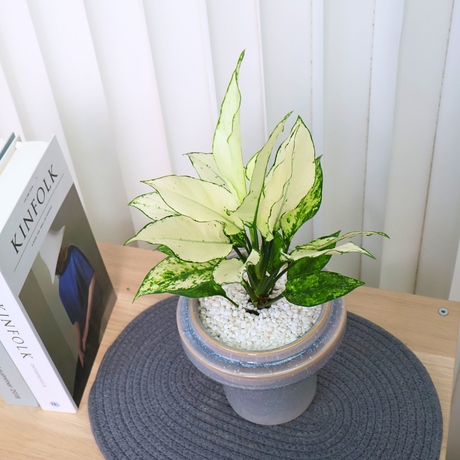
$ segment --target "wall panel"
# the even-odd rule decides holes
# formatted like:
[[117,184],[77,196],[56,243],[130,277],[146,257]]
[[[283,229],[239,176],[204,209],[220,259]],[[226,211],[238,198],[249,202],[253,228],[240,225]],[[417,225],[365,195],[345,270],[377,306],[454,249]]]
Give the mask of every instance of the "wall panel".
[[213,135],[218,116],[207,17],[206,4],[204,0],[195,0],[188,2],[174,0],[166,2],[158,0],[144,2],[146,18],[162,110],[173,172],[179,174],[196,175],[188,159],[184,154],[193,151],[211,152]]
[[[123,184],[129,200],[150,190],[139,181],[168,174],[171,170],[161,108],[153,65],[143,8],[141,2],[121,1],[115,5],[110,0],[84,1],[85,7],[109,111],[112,131],[119,163],[123,172]],[[135,229],[139,230],[148,220],[143,214],[133,208],[131,214]]]
[[405,6],[405,17],[402,31],[397,80],[392,159],[390,174],[385,223],[385,231],[392,237],[391,241],[385,241],[383,247],[381,279],[380,284],[381,288],[413,293],[415,288],[417,271],[435,143],[437,122],[452,9],[452,1],[445,1],[434,3],[427,0],[416,1],[408,0]]
[[245,163],[263,146],[267,138],[267,130],[265,100],[264,73],[259,5],[258,0],[225,0],[217,1],[207,0],[207,9],[217,100],[219,109],[240,53],[246,49],[245,57],[241,67],[239,80],[242,97],[241,112],[241,131],[243,155]]
[[[323,229],[326,235],[341,229],[344,232],[361,229],[363,221],[363,201],[364,193],[368,122],[374,11],[374,2],[355,0],[347,2],[335,2],[330,0],[324,2],[324,159],[322,163],[325,176],[323,194]],[[328,266],[332,270],[354,277],[359,277],[360,257],[354,254],[333,258]]]
[[[123,177],[115,147],[108,109],[84,6],[82,0],[70,0],[64,3],[57,0],[34,0],[28,2],[29,9],[62,125],[80,185],[88,216],[97,239],[104,239],[111,242],[117,242],[122,238],[126,240],[133,234],[134,228],[127,204],[129,201],[124,188],[117,185],[123,182]],[[112,203],[111,207],[100,205],[108,202]],[[102,182],[105,186],[99,187]]]

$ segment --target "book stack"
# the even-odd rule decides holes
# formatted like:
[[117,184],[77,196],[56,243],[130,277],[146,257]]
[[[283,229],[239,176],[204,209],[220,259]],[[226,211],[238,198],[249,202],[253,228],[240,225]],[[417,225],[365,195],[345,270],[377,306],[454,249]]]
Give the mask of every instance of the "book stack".
[[114,291],[100,254],[64,156],[55,137],[49,142],[22,142],[13,134],[7,139],[0,139],[0,394],[6,403],[30,406],[39,406],[43,409],[64,412],[76,412],[81,401],[100,342],[116,299]]

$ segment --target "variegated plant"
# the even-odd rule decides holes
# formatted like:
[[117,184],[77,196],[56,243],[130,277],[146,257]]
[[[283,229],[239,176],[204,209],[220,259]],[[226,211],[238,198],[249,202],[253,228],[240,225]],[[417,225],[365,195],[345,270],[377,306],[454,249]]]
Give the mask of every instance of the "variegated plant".
[[[167,292],[195,298],[216,295],[227,297],[222,285],[237,282],[242,284],[249,295],[254,306],[260,309],[267,307],[283,296],[292,303],[304,306],[313,306],[346,294],[364,283],[337,273],[322,270],[333,255],[355,252],[373,257],[369,252],[351,242],[337,246],[340,241],[359,235],[386,234],[379,232],[352,232],[339,236],[340,232],[314,240],[289,252],[291,241],[298,229],[316,214],[321,204],[323,176],[319,158],[315,158],[315,151],[310,132],[299,116],[288,137],[278,149],[272,166],[268,168],[270,157],[276,141],[283,130],[288,114],[275,128],[264,147],[254,155],[244,168],[242,156],[240,129],[240,107],[241,97],[238,85],[239,70],[245,52],[240,57],[224,98],[212,145],[212,153],[189,153],[188,156],[200,178],[173,175],[145,181],[155,191],[137,197],[130,204],[143,212],[153,221],[127,242],[142,240],[159,246],[155,248],[168,256],[149,272],[139,289],[136,298],[142,295]],[[276,282],[287,271],[286,289],[279,297],[270,296]]]

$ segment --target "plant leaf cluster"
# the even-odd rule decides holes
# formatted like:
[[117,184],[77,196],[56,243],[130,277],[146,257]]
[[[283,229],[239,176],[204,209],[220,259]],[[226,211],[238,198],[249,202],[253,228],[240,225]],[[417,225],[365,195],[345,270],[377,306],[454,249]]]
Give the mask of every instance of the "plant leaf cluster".
[[[319,158],[315,158],[315,149],[311,134],[299,116],[287,137],[277,150],[273,163],[269,168],[271,153],[290,113],[276,126],[265,144],[244,167],[241,148],[240,114],[241,96],[237,82],[244,51],[233,73],[221,107],[220,115],[213,138],[212,153],[189,152],[188,156],[199,178],[172,175],[144,181],[154,190],[134,199],[130,204],[146,214],[152,221],[126,242],[141,240],[159,246],[155,248],[168,256],[147,274],[136,296],[166,292],[195,298],[216,295],[227,297],[222,285],[229,283],[241,283],[249,295],[254,306],[260,309],[265,308],[283,296],[292,303],[306,307],[320,304],[346,294],[364,283],[337,273],[322,271],[333,255],[356,252],[373,257],[369,252],[351,242],[337,245],[341,241],[359,235],[386,234],[379,232],[351,232],[340,236],[340,231],[289,250],[293,236],[303,224],[314,216],[321,206],[323,175]],[[287,271],[286,289],[279,297],[273,297],[272,292],[277,280]]]

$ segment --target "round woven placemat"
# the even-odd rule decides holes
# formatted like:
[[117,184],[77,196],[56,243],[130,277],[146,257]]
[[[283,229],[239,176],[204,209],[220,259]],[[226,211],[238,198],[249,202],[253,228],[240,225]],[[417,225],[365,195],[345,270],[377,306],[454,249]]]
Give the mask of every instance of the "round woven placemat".
[[349,313],[346,335],[340,349],[318,374],[318,389],[314,400],[308,410],[296,420],[279,426],[256,425],[241,418],[230,407],[224,395],[222,386],[201,374],[189,361],[182,350],[175,322],[176,296],[155,305],[138,316],[122,333],[106,353],[89,396],[89,412],[92,429],[100,449],[107,459],[234,460],[284,460],[297,459],[320,460],[378,460],[433,460],[439,458],[442,436],[442,415],[438,397],[429,375],[419,360],[404,344],[380,327],[358,316]]

